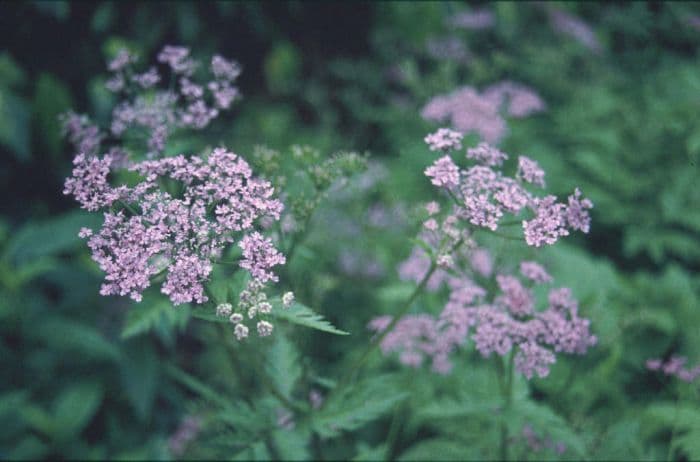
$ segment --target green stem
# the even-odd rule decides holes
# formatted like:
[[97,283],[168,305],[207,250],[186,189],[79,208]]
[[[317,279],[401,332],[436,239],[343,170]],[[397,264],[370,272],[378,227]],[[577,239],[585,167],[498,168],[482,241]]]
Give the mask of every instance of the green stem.
[[402,308],[383,331],[373,339],[360,357],[347,369],[345,374],[341,378],[332,392],[337,392],[343,389],[350,381],[352,377],[364,364],[370,356],[379,346],[384,338],[389,334],[399,321],[408,311],[427,283],[429,279],[433,274],[437,268],[437,264],[433,261],[428,271],[409,297]]
[[502,357],[497,361],[500,365],[499,370],[499,375],[503,374],[501,382],[503,385],[502,391],[504,402],[503,414],[504,419],[501,424],[500,453],[500,459],[504,461],[508,461],[508,430],[506,421],[507,417],[506,415],[510,410],[512,402],[514,370],[514,351],[510,351],[507,365],[504,364]]
[[[432,275],[437,269],[437,264],[435,260],[432,260],[429,269],[422,279],[408,298],[403,306],[385,329],[371,340],[364,352],[351,366],[347,368],[345,373],[338,382],[335,388],[331,390],[331,394],[337,393],[350,383],[353,375],[359,371],[372,354],[379,346],[384,339],[408,311],[421,293]],[[461,238],[449,249],[447,253],[451,253],[455,250],[464,242]],[[330,402],[330,397],[324,403]]]
[[455,204],[459,206],[462,206],[463,204],[452,191],[448,188],[446,190],[448,194]]
[[676,436],[677,430],[678,410],[680,398],[680,393],[676,392],[676,398],[674,414],[675,414],[673,422],[671,429],[671,435],[668,447],[666,459],[669,462],[673,461],[673,454],[675,447],[674,441]]
[[283,394],[270,380],[266,373],[257,364],[256,368],[260,379],[263,384],[270,392],[274,396],[288,409],[303,414],[307,413],[309,411],[306,407],[292,401]]
[[305,237],[308,233],[308,229],[313,215],[317,207],[320,194],[316,193],[311,201],[315,204],[312,210],[310,210],[308,214],[305,218],[303,224],[301,232],[297,233],[292,236],[292,241],[289,247],[286,251],[285,254],[287,261],[291,261],[292,256],[298,245]]
[[517,236],[512,236],[498,232],[499,231],[494,231],[488,228],[482,228],[477,228],[484,231],[509,240],[521,241],[525,241],[525,239],[521,237]]
[[228,265],[238,265],[240,262],[242,258],[237,258],[239,259],[231,260],[211,260],[211,262],[215,264]]
[[130,205],[124,201],[120,200],[118,200],[119,205],[120,204],[131,213],[132,216],[136,216],[140,214]]
[[[296,411],[301,413],[305,413],[308,411],[305,407],[291,401],[281,392],[277,388],[269,379],[266,373],[258,366],[264,362],[255,362],[255,367],[257,370],[257,374],[261,381],[276,398],[286,407],[290,410]],[[204,290],[211,302],[216,306],[217,302],[215,297],[208,285],[204,284]],[[230,349],[230,339],[231,333],[224,328],[224,343],[226,347]],[[236,352],[232,351],[231,353],[234,357]]]
[[402,408],[399,403],[395,409],[393,415],[387,438],[386,447],[384,458],[387,461],[391,460],[394,445],[398,437],[400,431],[400,427],[401,423],[400,416]]

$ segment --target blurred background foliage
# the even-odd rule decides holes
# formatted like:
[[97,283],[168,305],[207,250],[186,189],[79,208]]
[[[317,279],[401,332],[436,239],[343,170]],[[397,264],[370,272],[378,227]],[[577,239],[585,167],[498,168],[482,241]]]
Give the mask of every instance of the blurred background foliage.
[[[487,431],[505,419],[516,436],[527,423],[542,437],[567,444],[564,455],[544,449],[534,456],[522,439],[512,441],[519,458],[700,459],[700,419],[698,385],[680,383],[645,370],[645,359],[680,354],[700,363],[700,54],[700,6],[691,2],[570,3],[566,2],[429,3],[67,2],[0,2],[0,210],[0,361],[4,379],[0,387],[0,458],[129,458],[218,457],[263,458],[468,459],[493,457],[497,433]],[[82,212],[60,192],[74,155],[61,137],[57,116],[71,107],[105,121],[113,101],[104,88],[106,58],[125,45],[150,58],[165,44],[184,44],[201,56],[217,53],[238,60],[244,69],[239,82],[244,98],[205,144],[223,143],[250,159],[258,144],[287,153],[291,144],[311,144],[324,156],[340,150],[369,151],[369,169],[341,188],[331,189],[288,272],[303,289],[300,297],[351,336],[337,337],[282,328],[272,345],[236,346],[235,358],[262,354],[281,390],[298,397],[329,386],[368,340],[365,324],[377,314],[390,313],[412,288],[397,279],[395,267],[409,253],[420,206],[433,195],[421,171],[431,162],[421,139],[436,126],[420,119],[420,109],[433,96],[466,84],[481,87],[506,78],[535,88],[547,103],[547,111],[525,120],[510,120],[504,151],[536,158],[546,171],[549,189],[562,196],[578,184],[595,205],[591,235],[570,239],[540,254],[559,284],[571,286],[600,341],[588,356],[559,361],[549,377],[516,384],[525,404],[506,417],[489,413],[494,374],[478,356],[465,352],[451,376],[441,377],[424,370],[405,370],[378,356],[372,359],[370,376],[346,400],[356,404],[356,414],[335,412],[331,402],[312,423],[285,424],[279,402],[256,387],[254,374],[239,374],[230,363],[227,343],[210,324],[191,320],[190,311],[172,308],[154,293],[140,304],[97,295],[101,275],[76,235],[80,226],[99,225],[99,218]],[[556,11],[575,15],[591,27],[594,42],[580,42],[552,27]],[[494,26],[480,30],[455,28],[449,20],[459,13],[486,9],[494,14]],[[180,450],[171,444],[186,415],[206,416],[196,439]],[[445,300],[431,294],[415,308],[435,313]],[[458,43],[456,54],[436,53],[434,43]]]

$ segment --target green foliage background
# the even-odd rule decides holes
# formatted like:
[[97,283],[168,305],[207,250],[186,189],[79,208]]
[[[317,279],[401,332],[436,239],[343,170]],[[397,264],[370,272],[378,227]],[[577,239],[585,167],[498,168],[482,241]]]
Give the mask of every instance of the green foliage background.
[[[680,354],[700,363],[700,37],[698,4],[677,2],[589,3],[351,3],[80,3],[74,2],[0,2],[0,287],[0,458],[57,458],[172,459],[167,442],[185,415],[203,416],[204,430],[188,447],[183,457],[259,459],[480,459],[496,457],[497,427],[505,421],[515,436],[529,423],[540,436],[567,444],[567,452],[529,453],[522,438],[512,441],[515,457],[535,459],[700,459],[700,403],[697,384],[683,384],[645,370],[645,359]],[[282,323],[271,341],[234,344],[194,310],[173,308],[154,291],[139,304],[97,295],[101,276],[76,234],[80,226],[99,226],[99,218],[81,211],[60,192],[73,155],[61,138],[57,115],[72,107],[105,120],[112,102],[103,87],[106,57],[125,44],[150,57],[165,43],[188,45],[198,56],[218,52],[244,64],[240,85],[244,97],[213,139],[192,140],[192,144],[222,142],[251,161],[256,145],[265,145],[289,157],[291,144],[310,144],[324,157],[343,149],[370,153],[370,170],[327,195],[287,272],[301,299],[348,336],[336,336]],[[534,87],[548,104],[546,113],[510,123],[504,151],[534,157],[546,170],[549,189],[562,196],[578,184],[595,205],[591,235],[567,240],[540,253],[558,283],[572,287],[600,342],[586,357],[560,359],[548,378],[515,383],[519,404],[507,415],[499,414],[492,367],[471,351],[461,353],[450,376],[399,367],[391,360],[373,355],[366,374],[348,391],[287,430],[276,425],[284,399],[307,407],[310,390],[326,393],[370,339],[364,325],[377,314],[393,313],[412,287],[399,281],[394,268],[410,251],[419,205],[434,196],[422,172],[430,161],[421,138],[436,127],[420,119],[419,110],[430,97],[466,84],[481,87],[506,78]],[[597,54],[549,27],[547,8],[558,8],[577,15],[592,27],[602,47]],[[496,27],[480,31],[451,30],[445,18],[479,6],[495,12]],[[425,49],[428,39],[455,37],[471,51],[466,64],[432,57]],[[283,397],[267,393],[254,370],[240,369],[239,361],[264,367]],[[398,211],[390,227],[377,226],[367,216],[372,207]],[[432,295],[422,298],[414,309],[437,313],[445,299]],[[360,263],[346,263],[349,253]]]

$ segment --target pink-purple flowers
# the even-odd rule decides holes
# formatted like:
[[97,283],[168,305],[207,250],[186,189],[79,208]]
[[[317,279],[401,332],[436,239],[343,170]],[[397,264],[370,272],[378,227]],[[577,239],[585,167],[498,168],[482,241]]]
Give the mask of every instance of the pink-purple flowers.
[[508,81],[504,81],[486,88],[481,92],[470,86],[461,87],[449,93],[435,96],[423,107],[421,114],[424,119],[436,122],[449,124],[451,128],[462,134],[475,133],[483,140],[491,144],[496,144],[505,136],[507,128],[503,114],[516,118],[522,118],[545,110],[545,104],[536,92],[523,85]]
[[[508,214],[518,217],[524,212],[530,215],[521,221],[525,240],[529,246],[538,247],[555,243],[561,237],[569,235],[569,230],[577,230],[587,233],[590,229],[590,217],[588,211],[594,206],[590,200],[582,197],[580,190],[576,188],[574,194],[568,197],[568,203],[560,203],[555,196],[549,195],[540,198],[532,192],[528,185],[544,187],[544,172],[534,160],[524,156],[519,156],[517,170],[514,177],[506,176],[500,169],[509,156],[498,149],[483,142],[472,148],[468,148],[465,157],[477,164],[465,169],[460,169],[449,154],[445,154],[425,170],[425,175],[430,178],[432,184],[448,192],[453,201],[453,214],[473,226],[486,228],[494,231],[498,229],[501,218]],[[433,137],[437,137],[439,131],[425,139],[429,145],[434,142]]]
[[[175,304],[208,302],[206,284],[215,264],[228,247],[240,247],[239,267],[250,273],[249,292],[257,297],[266,283],[278,280],[272,268],[285,263],[285,257],[276,249],[272,240],[263,236],[258,230],[259,220],[279,220],[284,205],[274,197],[273,187],[268,181],[255,177],[248,162],[222,147],[202,155],[163,157],[169,136],[178,129],[203,129],[223,109],[227,109],[238,94],[233,84],[240,72],[238,65],[217,55],[210,62],[211,80],[205,84],[196,83],[193,75],[201,64],[190,57],[189,48],[167,46],[158,54],[157,61],[169,68],[177,91],[155,87],[163,80],[154,66],[139,74],[133,67],[138,59],[127,50],[121,50],[107,66],[112,74],[107,87],[124,99],[113,110],[109,137],[85,117],[70,113],[64,116],[64,131],[77,150],[72,175],[65,182],[64,194],[72,195],[88,211],[103,211],[104,222],[100,230],[81,229],[80,236],[87,239],[93,258],[106,274],[100,292],[104,295],[127,295],[138,302],[157,275],[164,274],[161,290]],[[132,129],[146,133],[144,149],[148,160],[138,160],[133,144],[123,143],[123,137]],[[135,173],[139,180],[113,186],[109,179],[124,169]],[[262,336],[268,334],[271,328],[267,323],[257,327]],[[101,144],[108,138],[114,144],[103,154]]]
[[[428,214],[419,237],[421,243],[399,267],[399,277],[425,285],[432,292],[446,285],[449,289],[448,301],[438,318],[426,313],[405,316],[393,324],[390,316],[379,317],[370,322],[369,328],[384,335],[380,345],[385,354],[396,352],[403,364],[418,367],[429,357],[434,372],[447,373],[452,369],[451,355],[471,340],[482,356],[512,356],[513,368],[528,378],[547,376],[559,353],[583,354],[598,341],[590,331],[588,320],[579,316],[577,303],[569,288],[551,288],[548,293],[548,303],[543,309],[539,308],[532,284],[551,284],[552,278],[543,266],[534,261],[522,261],[519,266],[520,277],[495,265],[487,250],[478,246],[474,232],[482,227],[495,232],[506,213],[519,218],[523,213],[529,214],[522,222],[525,243],[534,247],[553,243],[573,230],[589,232],[591,200],[582,198],[578,187],[565,204],[557,202],[556,196],[536,196],[530,187],[544,187],[544,172],[536,161],[520,155],[514,177],[506,176],[501,170],[510,156],[485,141],[466,151],[466,159],[477,164],[463,170],[453,161],[449,151],[461,149],[461,143],[453,142],[451,130],[441,129],[424,139],[431,149],[445,153],[424,171],[434,186],[447,193],[451,203],[451,211],[441,218],[439,204],[432,202],[425,207]],[[389,325],[395,325],[393,330],[385,332]]]
[[[448,374],[453,366],[451,356],[471,340],[477,350],[486,358],[494,354],[502,356],[514,354],[514,367],[528,379],[534,376],[546,377],[552,364],[556,362],[556,353],[583,354],[598,341],[589,328],[589,321],[579,316],[577,303],[568,288],[554,288],[549,290],[548,305],[542,310],[537,309],[533,288],[515,275],[500,273],[490,277],[475,276],[486,285],[495,280],[497,288],[493,293],[477,283],[472,275],[475,269],[470,263],[474,250],[455,253],[451,274],[442,273],[442,279],[450,289],[448,301],[438,318],[427,314],[408,315],[398,321],[394,329],[385,336],[380,346],[385,354],[396,352],[403,364],[418,368],[428,357],[435,372]],[[549,282],[551,278],[542,267],[532,262],[523,262],[520,269],[524,277],[538,284]],[[391,317],[383,316],[373,320],[368,327],[381,333],[391,321]]]
[[[125,139],[143,139],[149,158],[163,156],[168,139],[181,129],[204,129],[224,110],[228,109],[239,96],[235,81],[240,73],[239,65],[216,54],[211,60],[209,67],[210,78],[204,82],[196,81],[195,71],[202,67],[199,62],[191,58],[189,49],[184,47],[165,46],[157,57],[157,61],[169,71],[162,75],[156,66],[151,66],[142,71],[137,70],[138,57],[124,48],[107,64],[111,75],[106,84],[107,89],[121,98],[113,110],[108,133],[104,133],[96,125],[92,125],[87,118],[70,112],[64,116],[64,130],[78,153],[87,154],[97,154],[102,143],[107,139],[119,142]],[[176,84],[169,88],[162,84],[171,80]]]
[[[141,175],[144,180],[131,187],[124,185],[113,187],[107,182],[111,161],[109,153],[102,158],[77,155],[72,177],[66,180],[65,193],[74,195],[82,207],[92,211],[103,210],[105,219],[102,229],[93,234],[87,231],[80,233],[87,238],[94,259],[106,274],[101,291],[102,295],[128,295],[137,302],[156,274],[165,271],[165,280],[160,290],[176,305],[186,303],[202,303],[208,300],[204,287],[212,268],[212,262],[217,260],[227,245],[237,242],[244,254],[239,266],[250,272],[253,279],[263,284],[277,279],[271,268],[285,263],[285,257],[275,249],[271,240],[262,236],[255,228],[256,221],[264,216],[278,220],[283,207],[281,202],[273,197],[273,188],[267,181],[254,177],[248,164],[242,158],[222,148],[218,148],[206,156],[180,156],[132,163],[129,169]],[[178,197],[162,190],[160,183],[166,179],[177,181],[184,192]]]

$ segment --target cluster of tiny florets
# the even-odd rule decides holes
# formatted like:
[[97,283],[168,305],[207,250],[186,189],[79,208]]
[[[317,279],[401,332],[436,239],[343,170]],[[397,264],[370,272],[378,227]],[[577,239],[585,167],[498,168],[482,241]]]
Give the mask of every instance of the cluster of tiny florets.
[[[142,181],[131,187],[125,185],[111,186],[107,179],[112,164],[110,156],[96,157],[77,156],[72,176],[66,180],[64,193],[73,195],[84,209],[104,211],[104,225],[96,233],[81,229],[81,237],[87,238],[94,259],[106,274],[101,291],[102,295],[127,295],[139,302],[142,293],[150,284],[152,277],[161,272],[167,272],[161,290],[176,305],[184,303],[203,303],[207,301],[204,286],[212,270],[212,265],[227,245],[237,242],[243,249],[244,256],[239,265],[251,273],[252,278],[262,284],[277,280],[270,268],[285,263],[284,256],[275,249],[271,241],[255,230],[255,221],[263,217],[279,219],[283,204],[273,197],[273,188],[269,183],[253,176],[250,167],[242,158],[219,147],[207,156],[175,157],[132,163],[129,169],[141,175]],[[179,197],[161,190],[159,181],[165,179],[179,182],[183,191]]]
[[[193,74],[202,65],[190,57],[190,50],[184,47],[166,46],[157,56],[158,63],[167,67],[170,76],[164,75],[153,65],[141,71],[136,70],[139,58],[124,48],[107,64],[110,76],[106,83],[107,89],[121,98],[113,109],[108,134],[102,131],[85,116],[69,112],[63,116],[64,132],[78,152],[88,156],[98,154],[102,143],[107,139],[119,141],[128,137],[132,139],[144,137],[145,145],[149,157],[161,156],[165,150],[168,139],[179,129],[204,129],[223,110],[227,110],[239,96],[239,91],[234,84],[240,72],[238,64],[217,55],[212,58],[209,68],[210,80],[198,83]],[[172,80],[175,84],[174,88],[165,86],[164,82]],[[126,156],[125,152],[120,150],[120,154]]]
[[580,191],[577,187],[574,194],[568,197],[568,203],[561,203],[553,196],[537,197],[528,186],[544,187],[544,172],[534,160],[524,156],[519,156],[517,171],[513,177],[507,176],[500,169],[509,156],[497,148],[482,141],[475,147],[467,149],[465,158],[477,164],[462,170],[448,153],[438,159],[430,166],[425,169],[425,174],[435,186],[447,191],[455,202],[453,213],[473,226],[486,228],[494,231],[498,229],[500,220],[507,214],[518,216],[524,211],[529,211],[533,217],[522,221],[524,237],[528,245],[537,247],[554,243],[561,237],[569,235],[569,230],[577,230],[587,233],[590,228],[589,210],[594,206],[590,200],[582,197]]
[[428,145],[431,151],[444,151],[457,150],[462,148],[461,142],[464,136],[460,133],[446,128],[440,128],[434,133],[430,134],[425,137],[425,141]]
[[680,356],[673,356],[665,361],[661,359],[649,359],[646,363],[647,368],[652,371],[660,371],[669,376],[674,376],[683,381],[690,383],[700,376],[700,363],[691,368],[686,368],[687,358]]
[[491,144],[496,144],[505,136],[507,128],[503,112],[514,118],[521,118],[545,110],[545,104],[536,92],[526,86],[508,81],[504,81],[486,88],[481,92],[470,86],[464,86],[450,93],[433,97],[423,108],[421,114],[424,119],[441,123],[447,123],[455,130],[463,134],[472,133],[478,134],[480,138]]
[[450,16],[447,22],[448,25],[456,28],[471,30],[478,30],[491,28],[495,23],[495,17],[492,11],[485,9],[475,9],[470,11],[462,11]]
[[553,8],[549,8],[549,22],[554,31],[572,38],[586,48],[596,53],[602,52],[602,47],[593,29],[580,18],[560,9]]
[[[441,219],[439,203],[433,201],[425,206],[427,215],[419,235],[420,245],[416,245],[410,256],[398,266],[399,278],[424,284],[427,290],[435,291],[445,286],[449,288],[449,299],[439,317],[426,314],[409,315],[398,320],[393,330],[386,332],[380,345],[385,354],[397,352],[402,363],[416,367],[430,357],[433,371],[447,374],[452,368],[450,354],[471,340],[483,357],[513,355],[514,368],[527,378],[547,376],[559,353],[583,354],[598,341],[589,328],[590,322],[579,315],[577,302],[568,288],[550,288],[547,307],[538,308],[532,284],[549,284],[552,278],[544,267],[533,261],[522,261],[518,267],[520,275],[495,269],[490,253],[476,244],[473,232],[480,227],[496,231],[504,214],[518,215],[529,210],[533,217],[523,221],[524,239],[529,246],[552,244],[571,230],[589,231],[591,201],[582,197],[578,188],[568,199],[568,203],[559,203],[554,195],[539,197],[529,190],[530,185],[544,187],[544,172],[534,160],[520,155],[517,172],[511,178],[500,171],[509,155],[486,143],[482,143],[466,150],[466,158],[477,163],[466,170],[458,167],[448,152],[424,171],[434,185],[447,192],[453,203],[451,209]],[[382,316],[370,322],[369,329],[383,333],[392,323],[392,317]],[[437,142],[431,137],[425,140],[429,145]]]
[[[399,320],[395,327],[382,340],[381,347],[385,354],[396,352],[402,364],[417,367],[430,357],[433,369],[437,373],[449,373],[452,368],[450,354],[471,340],[477,349],[485,358],[494,354],[505,356],[515,350],[514,362],[516,370],[529,379],[535,375],[545,377],[556,360],[556,353],[583,354],[596,343],[596,337],[590,333],[588,320],[579,316],[577,303],[568,288],[550,289],[548,306],[543,310],[537,310],[533,290],[514,275],[498,273],[491,275],[481,273],[472,263],[474,248],[464,253],[457,253],[451,261],[451,272],[436,273],[433,290],[443,283],[450,289],[449,300],[438,318],[425,314],[409,315]],[[550,282],[551,278],[544,268],[533,262],[523,262],[520,269],[525,277],[535,283]],[[372,331],[383,332],[391,321],[391,317],[383,316],[373,320],[368,326]],[[493,279],[498,290],[488,298],[489,292],[476,282],[475,277],[488,284]]]

